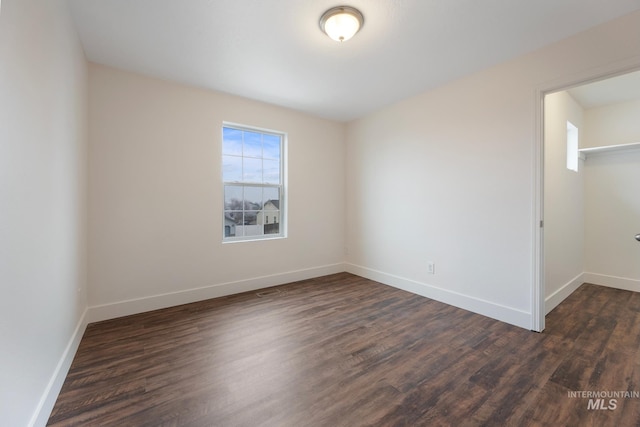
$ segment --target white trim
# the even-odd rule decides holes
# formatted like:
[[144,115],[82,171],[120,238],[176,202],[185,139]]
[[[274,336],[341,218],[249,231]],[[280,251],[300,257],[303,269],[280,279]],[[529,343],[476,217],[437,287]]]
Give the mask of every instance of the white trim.
[[90,322],[96,322],[184,304],[251,291],[292,282],[338,273],[345,271],[345,266],[342,262],[335,264],[271,275],[224,283],[203,287],[145,297],[121,301],[112,303],[89,307],[89,316]]
[[41,426],[46,425],[76,353],[87,326],[90,323],[167,307],[254,290],[277,285],[338,273],[345,271],[345,264],[339,263],[335,264],[288,272],[281,274],[260,277],[201,288],[124,301],[116,303],[90,307],[84,311],[57,365],[29,422],[28,427]]
[[549,313],[570,295],[579,287],[584,283],[584,273],[581,273],[568,282],[559,289],[545,299],[545,314]]
[[[223,200],[222,209],[222,243],[243,242],[265,240],[283,239],[288,237],[288,231],[287,227],[288,183],[287,179],[288,173],[288,133],[269,129],[223,121],[220,131],[221,138],[220,149],[220,161],[222,166],[224,162],[224,129],[226,128],[263,134],[267,134],[280,137],[280,158],[279,162],[280,170],[280,180],[279,184],[275,184],[255,183],[243,181],[224,181],[224,169],[221,168],[220,175],[222,186],[222,196]],[[278,188],[279,196],[279,233],[267,235],[263,234],[247,236],[233,237],[225,237],[225,230],[226,226],[225,191],[225,186],[274,188]],[[244,159],[244,151],[240,157]]]
[[567,283],[551,295],[545,299],[546,315],[550,312],[579,287],[584,283],[588,283],[613,288],[636,292],[640,292],[640,280],[614,276],[600,274],[587,272],[583,272]]
[[640,292],[640,280],[628,278],[600,274],[588,272],[584,272],[584,282],[587,283],[630,291],[636,292]]
[[545,327],[545,312],[544,295],[545,291],[544,278],[544,208],[543,203],[544,177],[544,94],[539,88],[534,91],[534,132],[533,161],[534,165],[533,190],[535,201],[533,205],[533,249],[531,295],[531,309],[530,329],[541,333]]
[[472,312],[527,329],[530,329],[531,317],[530,313],[477,298],[462,294],[391,274],[352,264],[346,263],[346,270],[347,272],[425,297]]
[[85,309],[54,371],[28,424],[29,427],[46,425],[66,377],[88,323],[88,309]]

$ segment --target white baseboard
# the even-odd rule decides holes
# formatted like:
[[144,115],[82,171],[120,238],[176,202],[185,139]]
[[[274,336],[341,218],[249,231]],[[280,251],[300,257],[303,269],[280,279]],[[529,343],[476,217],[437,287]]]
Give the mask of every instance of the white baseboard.
[[585,282],[584,275],[586,273],[581,273],[545,299],[545,315],[549,313],[570,295],[580,286]]
[[526,312],[466,295],[433,286],[405,278],[364,267],[352,264],[346,264],[346,271],[378,282],[463,309],[530,330],[531,322],[531,314]]
[[207,287],[125,301],[87,308],[82,315],[72,336],[69,341],[35,410],[28,425],[30,427],[38,427],[46,425],[61,389],[88,323],[99,321],[192,302],[255,290],[267,287],[338,273],[345,271],[345,264],[335,264],[239,281],[220,284]]
[[304,280],[345,271],[345,263],[334,264],[278,274],[219,284],[206,287],[187,290],[122,301],[102,305],[89,307],[89,322],[95,322],[184,304],[245,292],[297,281]]
[[52,410],[65,380],[88,323],[88,309],[85,309],[60,359],[44,392],[28,425],[30,427],[46,426]]
[[[214,285],[206,287],[124,301],[87,308],[82,315],[61,357],[29,423],[29,427],[45,426],[53,408],[88,323],[105,320],[162,308],[245,292],[346,271],[394,287],[520,327],[529,329],[531,322],[530,313],[394,275],[352,264],[337,263],[330,265]],[[640,292],[640,280],[590,273],[582,273],[545,299],[545,312],[548,313],[573,292],[584,282],[631,291]]]
[[633,279],[599,274],[595,273],[585,272],[583,276],[584,282],[608,287],[637,292],[640,292],[640,280]]

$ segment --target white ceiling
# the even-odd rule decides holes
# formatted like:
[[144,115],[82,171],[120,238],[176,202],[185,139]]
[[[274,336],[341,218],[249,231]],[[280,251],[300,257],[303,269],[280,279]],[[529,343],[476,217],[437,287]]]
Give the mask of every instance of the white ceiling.
[[342,44],[332,41],[320,31],[318,21],[324,11],[337,5],[335,0],[71,0],[72,12],[88,59],[94,62],[179,82],[229,93],[295,109],[319,116],[342,121],[348,121],[412,95],[536,49],[640,8],[640,0],[350,0],[345,3],[360,9],[365,17],[364,27],[353,39]]
[[575,100],[585,109],[590,109],[620,103],[638,100],[640,99],[640,71],[634,72],[588,84],[569,89],[568,91]]

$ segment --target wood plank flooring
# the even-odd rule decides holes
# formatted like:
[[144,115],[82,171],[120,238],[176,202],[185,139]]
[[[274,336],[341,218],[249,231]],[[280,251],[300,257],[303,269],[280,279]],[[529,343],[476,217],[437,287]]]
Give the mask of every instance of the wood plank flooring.
[[547,316],[547,331],[538,334],[355,276],[344,273],[280,286],[259,293],[253,292],[200,302],[89,325],[47,425],[64,426],[492,426],[640,426],[640,398],[617,398],[615,410],[589,408],[589,398],[569,397],[569,391],[640,391],[640,294],[585,284]]

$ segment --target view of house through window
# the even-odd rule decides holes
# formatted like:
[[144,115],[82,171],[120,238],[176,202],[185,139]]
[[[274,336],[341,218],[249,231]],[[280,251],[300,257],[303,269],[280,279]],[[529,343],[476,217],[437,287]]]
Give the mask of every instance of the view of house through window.
[[223,125],[222,168],[224,191],[224,241],[245,240],[279,237],[284,237],[283,210],[283,196],[284,192],[283,181],[283,155],[285,134],[233,125]]

